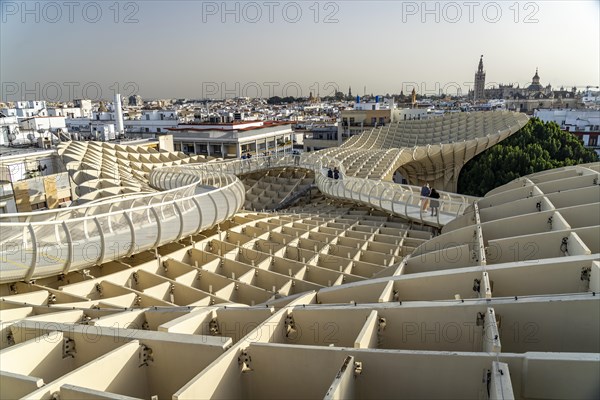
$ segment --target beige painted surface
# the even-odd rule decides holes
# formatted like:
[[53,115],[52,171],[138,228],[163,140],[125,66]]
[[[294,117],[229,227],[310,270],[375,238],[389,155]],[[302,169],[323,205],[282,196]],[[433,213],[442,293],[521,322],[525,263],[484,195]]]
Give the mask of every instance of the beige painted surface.
[[[63,398],[184,398],[489,398],[510,398],[597,398],[600,369],[600,294],[598,186],[593,184],[600,167],[596,164],[531,175],[492,192],[445,226],[440,234],[375,208],[320,196],[279,213],[240,212],[215,227],[158,248],[156,252],[143,252],[79,272],[74,270],[35,281],[2,285],[0,307],[3,340],[0,355],[2,397],[48,398],[57,393]],[[284,183],[259,181],[251,185],[267,192],[288,190]],[[372,161],[357,157],[344,166],[358,174]],[[99,156],[118,157],[127,151],[101,147],[90,151]],[[385,191],[376,185],[365,195],[376,203]],[[142,154],[133,159],[162,160],[167,154]],[[173,208],[164,210],[166,216],[175,214]],[[111,222],[127,224],[123,218]]]

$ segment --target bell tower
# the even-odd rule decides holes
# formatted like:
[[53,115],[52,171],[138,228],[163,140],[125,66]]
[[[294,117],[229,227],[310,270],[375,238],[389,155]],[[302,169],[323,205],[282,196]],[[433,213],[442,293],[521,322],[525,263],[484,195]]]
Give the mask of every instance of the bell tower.
[[485,83],[485,78],[486,74],[483,68],[483,56],[482,54],[479,63],[477,72],[475,73],[474,88],[473,99],[476,103],[476,101],[483,101],[485,97],[484,93]]

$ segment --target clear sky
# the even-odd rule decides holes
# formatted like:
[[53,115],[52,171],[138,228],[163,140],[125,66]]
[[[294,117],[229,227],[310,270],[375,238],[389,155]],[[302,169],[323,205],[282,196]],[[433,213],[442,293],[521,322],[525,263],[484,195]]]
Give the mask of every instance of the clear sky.
[[600,12],[599,1],[538,1],[534,2],[490,1],[425,2],[417,1],[240,1],[32,1],[26,2],[1,0],[0,67],[3,100],[38,97],[67,100],[71,97],[110,98],[116,90],[124,94],[138,93],[144,98],[261,96],[308,95],[309,91],[329,96],[336,87],[346,93],[351,85],[353,94],[380,94],[408,91],[416,84],[418,93],[456,92],[457,85],[464,91],[472,84],[479,58],[483,53],[487,84],[514,83],[528,85],[538,66],[542,84],[556,86],[600,86]]

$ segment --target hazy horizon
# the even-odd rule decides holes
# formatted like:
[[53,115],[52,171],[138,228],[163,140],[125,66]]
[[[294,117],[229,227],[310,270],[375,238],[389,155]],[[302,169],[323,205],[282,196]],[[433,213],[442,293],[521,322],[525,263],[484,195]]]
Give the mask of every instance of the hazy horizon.
[[74,98],[111,98],[116,91],[125,95],[138,94],[145,98],[171,98],[308,96],[309,92],[326,96],[337,90],[347,93],[350,85],[354,94],[379,94],[407,92],[415,86],[420,94],[456,93],[458,86],[465,95],[473,81],[479,58],[483,53],[487,87],[512,83],[527,86],[538,67],[542,84],[568,88],[600,85],[600,9],[598,1],[478,2],[345,1],[325,2],[300,1],[214,2],[207,1],[37,2],[1,1],[0,68],[3,101],[38,98],[65,101]]

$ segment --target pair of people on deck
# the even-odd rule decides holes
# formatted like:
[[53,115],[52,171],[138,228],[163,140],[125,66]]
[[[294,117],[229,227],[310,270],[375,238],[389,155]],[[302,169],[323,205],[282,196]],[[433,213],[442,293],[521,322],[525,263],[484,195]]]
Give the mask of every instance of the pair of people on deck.
[[328,178],[339,179],[340,175],[339,171],[336,166],[332,171],[330,167],[327,174]]
[[422,201],[421,205],[423,211],[427,210],[428,206],[431,205],[431,216],[437,216],[439,213],[439,202],[440,194],[434,188],[430,188],[429,183],[426,183],[421,189],[421,193]]

